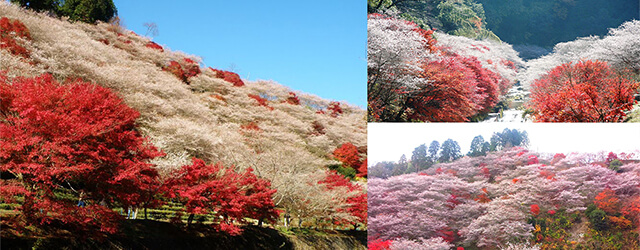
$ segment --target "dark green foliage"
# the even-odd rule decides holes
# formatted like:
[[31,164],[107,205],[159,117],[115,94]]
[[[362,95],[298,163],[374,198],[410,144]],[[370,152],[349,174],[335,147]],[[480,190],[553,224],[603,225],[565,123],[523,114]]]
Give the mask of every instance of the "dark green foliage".
[[90,23],[95,23],[96,21],[100,21],[107,22],[117,14],[117,10],[112,0],[65,0],[60,9],[60,13],[65,16],[69,16],[70,20],[76,21],[80,21]]
[[603,231],[607,229],[608,229],[608,222],[606,212],[602,210],[598,209],[595,209],[586,214],[593,228],[599,231]]
[[437,161],[438,157],[438,153],[440,149],[440,145],[438,141],[435,140],[431,142],[429,147],[428,150],[429,155],[428,156],[432,163],[434,163]]
[[487,23],[487,28],[499,35],[502,40],[512,44],[523,44],[536,45],[544,47],[550,47],[557,43],[573,40],[577,37],[606,34],[608,28],[617,27],[625,21],[639,18],[639,2],[635,0],[621,0],[617,1],[603,0],[516,0],[478,0],[484,7]]
[[462,156],[460,150],[461,150],[459,144],[455,141],[451,139],[447,139],[442,145],[442,149],[440,153],[439,163],[440,162],[450,162],[460,158]]
[[609,169],[613,170],[614,171],[619,172],[619,168],[623,165],[623,162],[618,159],[613,159],[609,164]]
[[60,2],[57,0],[11,0],[11,2],[19,5],[22,7],[30,9],[37,11],[48,11],[57,12]]
[[500,150],[518,146],[521,147],[527,147],[529,142],[528,135],[526,131],[520,131],[516,129],[511,129],[505,128],[502,132],[498,132],[494,133],[490,140],[490,145],[491,143],[490,150],[493,151],[498,151]]
[[412,152],[411,162],[415,171],[411,171],[413,172],[417,172],[424,169],[428,168],[427,150],[426,146],[427,145],[423,144],[414,149],[413,154]]
[[481,135],[475,136],[471,143],[470,150],[467,155],[473,157],[482,156],[486,155],[487,151],[489,153],[490,145],[487,141],[486,143],[484,139]]
[[338,173],[351,180],[352,180],[355,178],[356,174],[356,170],[350,167],[345,167],[340,164],[337,164],[333,165],[329,165],[328,167],[329,169],[337,171]]

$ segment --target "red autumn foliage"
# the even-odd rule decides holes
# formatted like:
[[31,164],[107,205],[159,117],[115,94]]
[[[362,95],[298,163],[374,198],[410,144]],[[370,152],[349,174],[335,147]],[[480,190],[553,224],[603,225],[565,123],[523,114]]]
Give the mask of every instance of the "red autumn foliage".
[[623,216],[624,216],[630,219],[636,226],[640,228],[640,197],[634,197],[625,204],[621,211]]
[[534,204],[530,206],[530,213],[535,216],[537,216],[539,214],[540,210],[539,206],[536,204]]
[[0,20],[0,49],[4,49],[8,50],[11,54],[25,58],[28,58],[30,55],[29,51],[18,42],[17,38],[21,38],[27,40],[31,40],[30,32],[23,23],[18,20],[12,20],[6,17],[2,17]]
[[248,94],[249,97],[257,101],[259,106],[263,106],[270,110],[274,110],[274,108],[269,106],[266,99],[261,97],[258,95],[252,94]]
[[380,239],[375,239],[377,240],[369,241],[368,244],[368,249],[371,250],[386,250],[390,249],[391,243],[392,245],[392,240],[389,240],[383,241]]
[[226,168],[220,164],[208,165],[202,160],[194,158],[192,165],[186,165],[175,171],[172,179],[168,181],[167,190],[169,197],[179,199],[183,204],[187,213],[192,214],[215,214],[213,226],[216,230],[226,232],[232,235],[237,235],[243,231],[235,223],[246,223],[245,218],[275,222],[279,213],[275,208],[272,197],[276,190],[270,188],[270,181],[256,177],[250,168],[243,173],[236,172],[234,167]]
[[357,222],[365,224],[367,223],[367,194],[361,186],[354,184],[342,175],[337,173],[336,171],[329,171],[325,179],[318,182],[318,184],[325,184],[328,190],[332,190],[337,187],[345,187],[350,192],[359,192],[359,194],[355,195],[349,197],[346,202],[349,206],[345,209],[340,209],[341,211],[345,211],[357,218]]
[[160,50],[162,52],[164,52],[164,50],[162,46],[152,41],[149,41],[145,46],[145,47],[153,49]]
[[184,63],[183,68],[185,73],[185,77],[188,79],[189,78],[194,77],[200,74],[201,72],[199,65],[194,61],[188,58],[184,58],[183,61]]
[[[24,197],[20,209],[22,221],[27,225],[44,226],[51,224],[62,225],[72,231],[115,233],[117,229],[117,222],[120,217],[116,212],[98,203],[104,202],[109,206],[131,206],[148,207],[158,185],[158,174],[148,160],[163,155],[137,131],[135,122],[140,114],[124,104],[116,94],[105,88],[77,80],[60,85],[50,74],[32,78],[19,78],[9,83],[4,76],[0,75],[0,163],[0,170],[21,177],[2,181],[1,199],[6,202],[16,202],[16,196]],[[72,193],[82,189],[88,207],[83,208],[77,207],[74,202],[59,197],[54,192]]]
[[182,64],[176,61],[170,61],[168,65],[162,68],[165,71],[167,71],[175,75],[179,79],[185,83],[189,85],[189,78],[199,75],[201,72],[198,64],[194,61],[188,58],[184,58]]
[[222,78],[224,80],[233,84],[233,86],[237,87],[241,87],[245,85],[244,83],[240,78],[238,74],[233,72],[215,69],[209,67],[212,71],[216,73],[216,77],[218,78]]
[[616,197],[615,191],[609,188],[606,188],[595,197],[594,204],[600,209],[610,214],[613,214],[619,211],[620,207],[620,199]]
[[363,177],[366,178],[368,174],[367,159],[365,159],[357,170],[358,174],[355,176],[359,177]]
[[337,102],[333,101],[335,102],[330,102],[327,108],[327,110],[331,111],[330,116],[333,117],[337,117],[338,115],[343,113],[343,111],[341,107],[339,102]]
[[187,79],[184,71],[182,67],[178,62],[174,61],[170,61],[168,65],[162,68],[165,71],[167,71],[171,73],[177,77],[182,81],[186,83],[187,81]]
[[456,239],[457,234],[453,231],[449,230],[448,226],[447,228],[439,230],[437,233],[437,235],[441,237],[444,241],[451,243],[453,243]]
[[579,62],[574,65],[570,63],[563,64],[551,70],[548,74],[532,83],[530,108],[534,110],[535,121],[548,122],[622,122],[626,115],[625,111],[630,110],[636,102],[634,96],[640,83],[631,81],[614,72],[606,62],[588,60]]
[[539,162],[539,161],[536,155],[530,155],[528,156],[527,165],[538,164]]
[[618,157],[615,153],[611,152],[609,152],[607,157],[605,161],[608,166],[613,160],[619,159],[618,158]]
[[552,172],[548,170],[541,170],[540,173],[541,176],[545,178],[550,180],[554,178],[555,177],[555,173]]
[[289,96],[287,97],[286,102],[293,105],[300,105],[300,101],[296,94],[292,92],[289,92]]
[[[455,55],[448,56],[441,60],[424,63],[422,67],[421,77],[429,79],[430,84],[417,90],[405,89],[399,89],[398,92],[407,96],[402,113],[407,113],[408,120],[417,121],[435,121],[444,122],[467,121],[468,117],[472,116],[483,109],[483,103],[488,94],[482,91],[478,92],[478,82],[475,78],[475,72],[466,64],[474,65],[473,59]],[[494,91],[487,88],[489,92]]]
[[477,94],[482,98],[479,104],[483,109],[479,112],[486,113],[490,112],[493,107],[497,104],[499,96],[501,92],[500,87],[500,83],[501,77],[497,74],[491,71],[484,68],[478,60],[477,58],[473,57],[468,58],[464,57],[456,56],[463,64],[473,72],[476,83],[477,89],[478,87]]
[[241,129],[245,130],[256,131],[261,131],[261,129],[258,125],[257,123],[252,121],[245,124],[241,125]]
[[362,164],[358,150],[356,146],[349,142],[343,144],[334,150],[333,155],[334,158],[343,163],[344,166],[356,169],[358,169]]

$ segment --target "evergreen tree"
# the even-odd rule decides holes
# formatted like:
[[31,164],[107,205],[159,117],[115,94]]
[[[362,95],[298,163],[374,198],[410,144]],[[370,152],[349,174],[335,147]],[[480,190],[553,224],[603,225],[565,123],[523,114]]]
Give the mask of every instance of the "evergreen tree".
[[60,13],[65,16],[69,16],[70,20],[77,21],[81,21],[89,23],[95,23],[96,21],[100,21],[107,22],[117,14],[117,10],[112,0],[65,0],[60,9]]
[[450,162],[455,160],[461,157],[460,148],[459,144],[455,141],[451,139],[447,139],[442,145],[442,149],[440,155],[439,161],[442,162]]
[[427,167],[427,149],[425,144],[423,144],[414,149],[413,154],[412,152],[411,162],[416,171],[417,172]]

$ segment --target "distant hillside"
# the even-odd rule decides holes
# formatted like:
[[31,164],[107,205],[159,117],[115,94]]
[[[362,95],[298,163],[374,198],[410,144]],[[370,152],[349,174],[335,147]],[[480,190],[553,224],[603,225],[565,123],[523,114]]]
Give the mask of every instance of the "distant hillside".
[[252,167],[257,175],[269,179],[278,191],[274,198],[277,207],[292,213],[293,218],[309,221],[313,218],[337,217],[339,203],[351,194],[341,188],[326,190],[319,182],[327,178],[327,165],[340,164],[330,154],[343,143],[351,143],[358,148],[362,158],[366,158],[366,112],[358,107],[342,102],[333,102],[313,95],[292,90],[272,81],[248,82],[244,85],[228,73],[221,72],[202,66],[200,58],[171,50],[151,42],[149,38],[143,37],[116,25],[101,23],[94,25],[78,22],[74,23],[27,11],[3,1],[0,4],[0,16],[22,22],[28,30],[31,39],[15,39],[27,50],[26,54],[13,53],[6,49],[0,49],[0,71],[5,71],[9,78],[37,76],[48,73],[60,81],[79,78],[114,90],[131,107],[139,111],[141,115],[137,122],[143,134],[149,137],[152,143],[168,155],[154,162],[163,173],[191,162],[191,157],[198,157],[209,163],[221,162],[226,166],[234,165],[241,170]]

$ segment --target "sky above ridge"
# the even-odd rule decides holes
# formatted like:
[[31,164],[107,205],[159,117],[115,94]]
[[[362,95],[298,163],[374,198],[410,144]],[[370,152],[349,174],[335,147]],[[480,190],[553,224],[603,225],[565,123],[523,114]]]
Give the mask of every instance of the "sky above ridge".
[[125,27],[141,35],[151,36],[143,24],[152,22],[157,25],[159,34],[152,38],[155,42],[168,47],[173,51],[180,51],[201,57],[205,66],[237,72],[243,79],[256,80],[272,80],[295,90],[317,95],[326,99],[344,101],[362,108],[366,107],[366,2],[350,0],[306,1],[269,1],[247,0],[223,1],[213,0],[174,1],[164,0],[114,0],[118,13]]
[[529,150],[541,153],[561,153],[568,154],[573,152],[586,153],[612,152],[617,153],[634,153],[640,156],[640,130],[638,124],[628,123],[623,124],[607,123],[368,123],[368,159],[369,165],[384,161],[390,161],[397,162],[404,153],[409,160],[414,149],[422,144],[428,146],[433,140],[437,140],[441,144],[449,138],[458,142],[461,148],[461,153],[465,154],[469,152],[471,142],[475,136],[482,135],[485,141],[489,141],[494,132],[502,132],[505,128],[523,130],[527,132],[530,141]]

